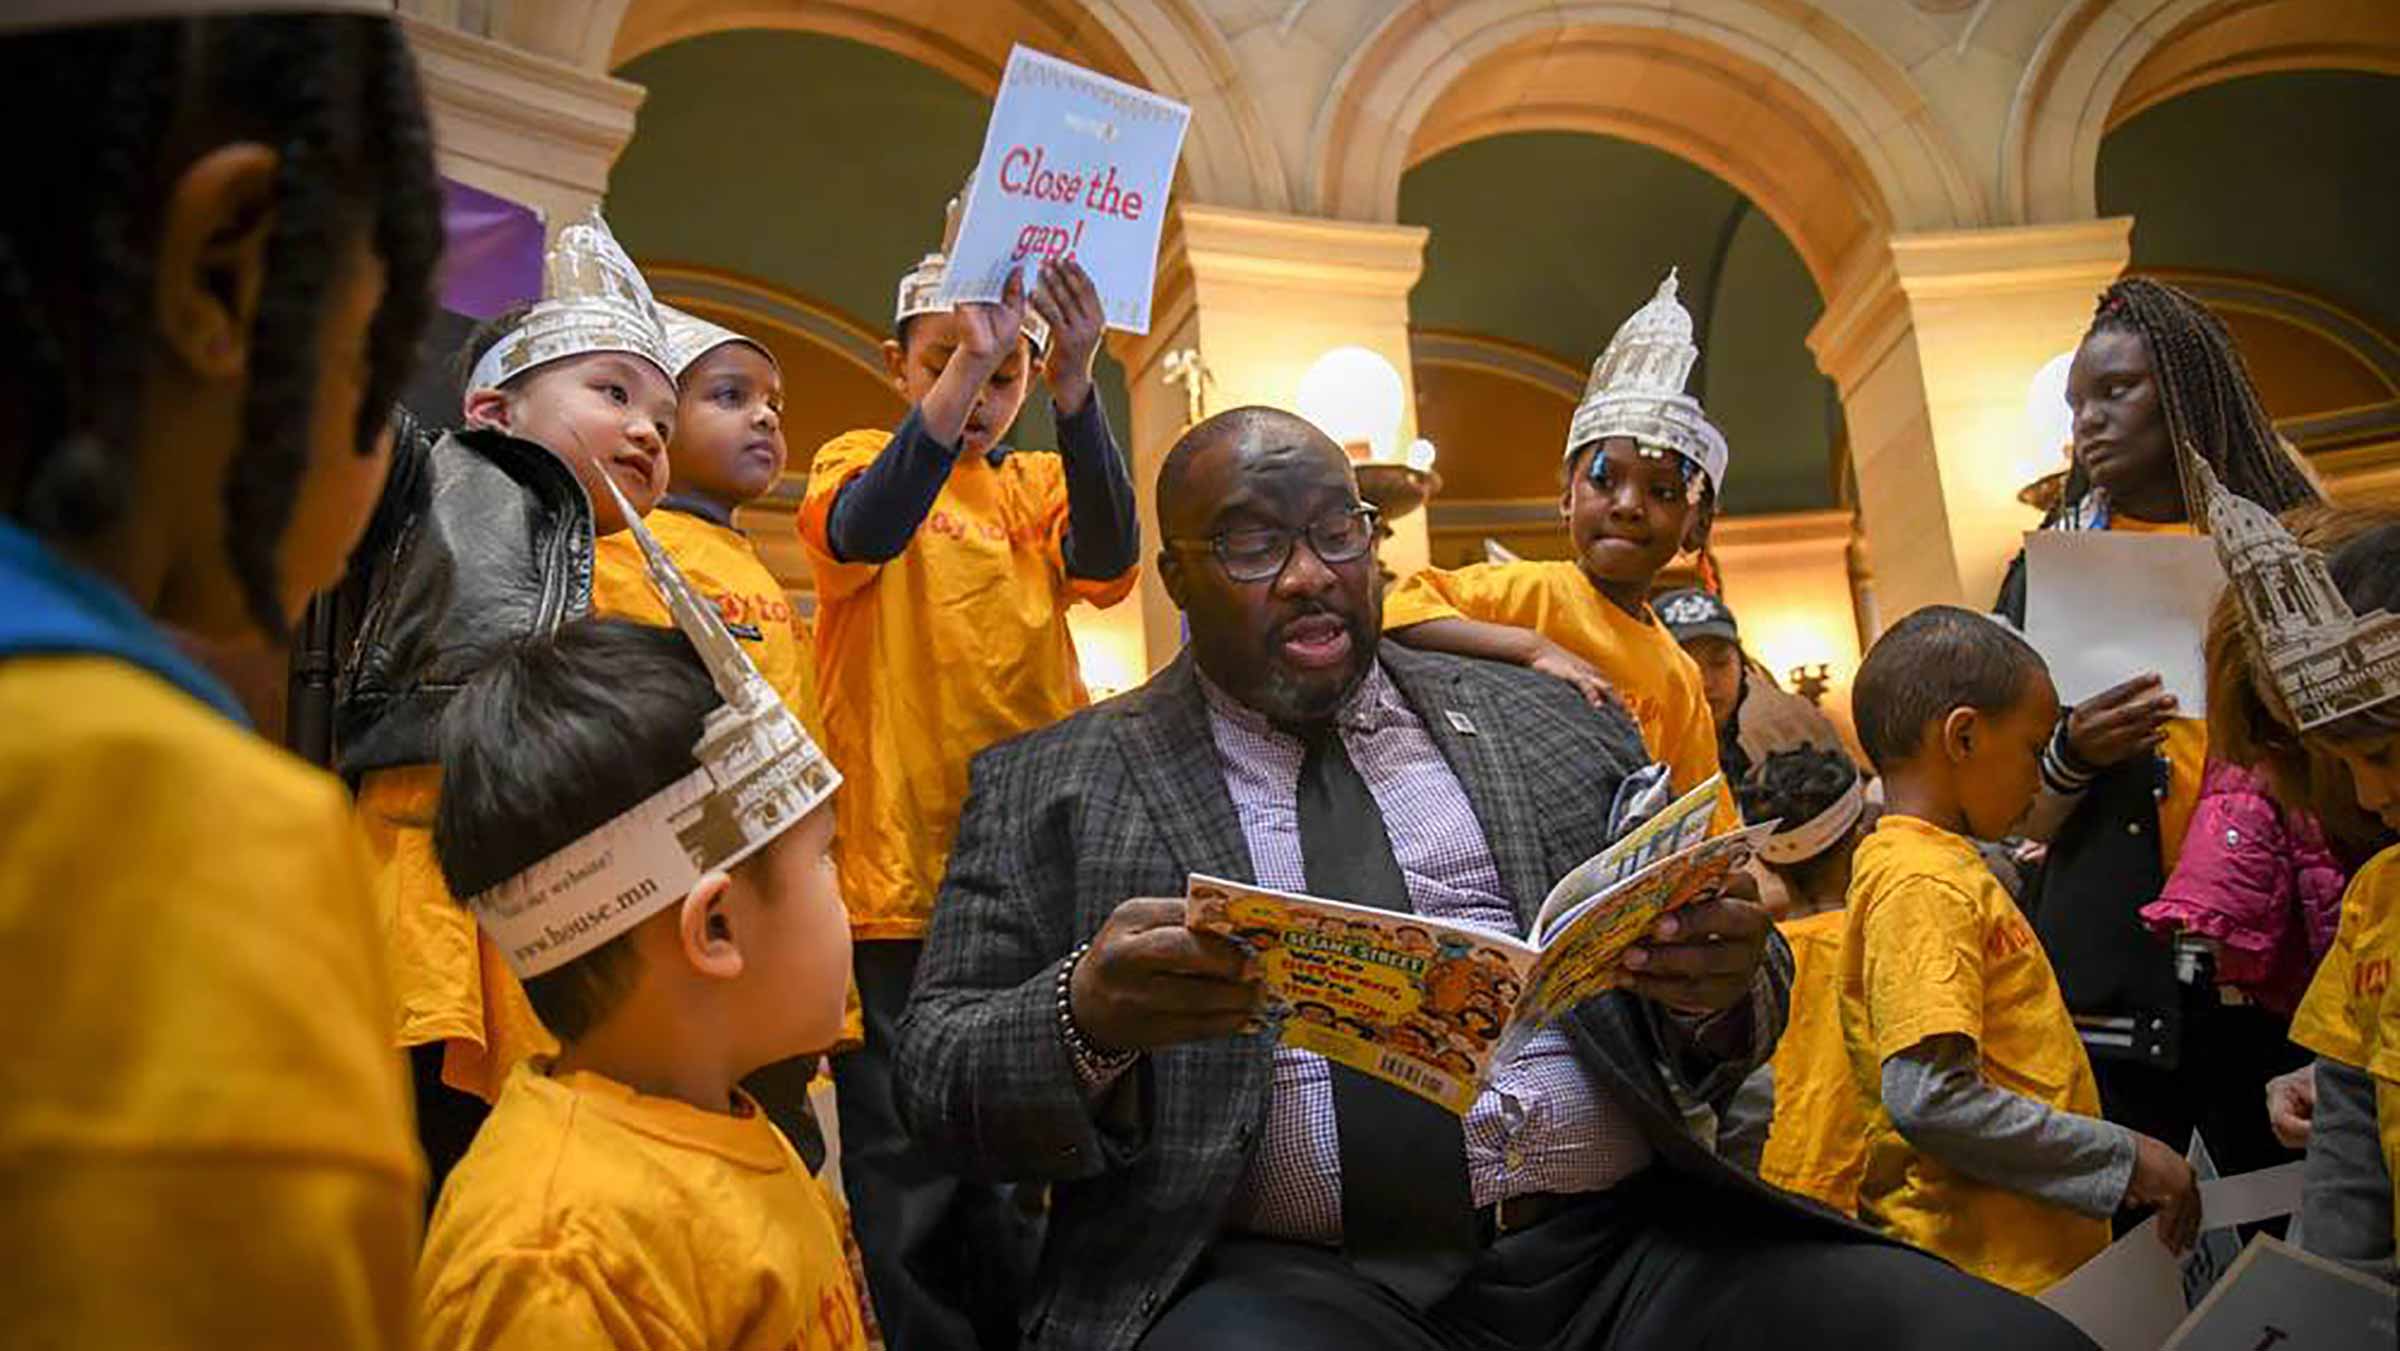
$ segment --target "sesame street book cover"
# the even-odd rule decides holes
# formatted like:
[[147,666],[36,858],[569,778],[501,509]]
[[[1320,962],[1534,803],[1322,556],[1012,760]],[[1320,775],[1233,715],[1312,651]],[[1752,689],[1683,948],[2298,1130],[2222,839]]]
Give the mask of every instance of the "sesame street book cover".
[[[1761,827],[1705,839],[1660,856],[1658,846],[1676,839],[1678,803],[1568,876],[1587,889],[1557,909],[1539,946],[1509,934],[1430,917],[1262,888],[1197,873],[1187,881],[1187,926],[1223,935],[1261,955],[1269,999],[1266,1016],[1283,1042],[1376,1076],[1464,1115],[1493,1072],[1542,1026],[1573,1005],[1622,983],[1622,954],[1661,914],[1717,892],[1750,855]],[[1646,860],[1628,873],[1607,866],[1610,853]],[[1699,799],[1703,825],[1714,800],[1713,779]]]

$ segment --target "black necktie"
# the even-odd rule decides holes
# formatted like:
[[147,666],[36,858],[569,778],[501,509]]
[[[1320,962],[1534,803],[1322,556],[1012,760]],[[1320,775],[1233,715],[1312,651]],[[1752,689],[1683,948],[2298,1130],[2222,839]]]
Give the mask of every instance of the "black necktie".
[[[1340,1064],[1330,1064],[1340,1154],[1344,1252],[1356,1268],[1420,1308],[1429,1307],[1454,1288],[1473,1261],[1477,1238],[1460,1119],[1439,1105]],[[1413,907],[1373,795],[1346,753],[1337,729],[1327,726],[1310,739],[1296,788],[1297,816],[1307,889],[1315,895],[1406,913]]]

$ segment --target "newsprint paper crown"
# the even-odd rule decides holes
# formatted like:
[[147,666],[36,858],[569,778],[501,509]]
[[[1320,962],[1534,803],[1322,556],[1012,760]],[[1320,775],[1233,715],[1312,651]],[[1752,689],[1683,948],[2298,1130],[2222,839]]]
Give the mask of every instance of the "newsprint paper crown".
[[727,344],[741,344],[754,348],[779,370],[779,363],[771,349],[759,340],[700,318],[659,301],[657,307],[663,323],[670,372],[678,383],[687,371],[703,357]]
[[842,778],[733,638],[715,606],[695,592],[612,481],[609,485],[647,561],[648,570],[677,626],[696,648],[724,702],[708,713],[693,753],[699,767],[578,840],[469,901],[470,907],[520,979],[540,975],[579,957],[683,898],[704,873],[725,872],[742,862],[827,800]]
[[1727,441],[1705,416],[1698,401],[1684,391],[1686,381],[1699,356],[1691,315],[1678,299],[1679,279],[1672,268],[1651,299],[1624,321],[1593,365],[1582,400],[1573,415],[1565,453],[1570,456],[1586,445],[1610,437],[1627,437],[1651,451],[1673,451],[1700,468],[1722,495],[1729,457]]
[[2300,544],[2268,509],[2225,488],[2205,462],[2183,442],[2181,456],[2187,497],[2215,544],[2225,574],[2238,599],[2252,639],[2253,658],[2304,732],[2400,698],[2400,616],[2382,611],[2356,616],[2337,589],[2321,555]]
[[544,294],[516,327],[496,341],[475,364],[466,388],[497,388],[508,380],[549,362],[597,352],[621,352],[654,364],[673,386],[675,378],[664,323],[647,281],[619,245],[595,205],[584,218],[563,228],[545,255]]

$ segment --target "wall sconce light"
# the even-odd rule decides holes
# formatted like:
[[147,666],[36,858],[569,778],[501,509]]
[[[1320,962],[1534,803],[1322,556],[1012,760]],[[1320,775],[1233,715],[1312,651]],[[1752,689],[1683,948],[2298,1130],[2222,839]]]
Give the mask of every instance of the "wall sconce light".
[[2072,350],[2056,354],[2037,371],[2029,383],[2026,407],[2026,441],[2015,473],[2020,482],[2031,482],[2065,469],[2073,434],[2073,415],[2066,398],[2067,378],[2074,354]]
[[1812,664],[1802,663],[1789,668],[1788,676],[1794,691],[1814,706],[1819,706],[1829,687],[1830,679],[1829,663],[1819,662]]
[[1363,446],[1367,460],[1396,463],[1400,460],[1399,429],[1404,411],[1404,384],[1398,371],[1383,355],[1358,345],[1331,349],[1316,360],[1300,380],[1296,401],[1297,411],[1356,457]]

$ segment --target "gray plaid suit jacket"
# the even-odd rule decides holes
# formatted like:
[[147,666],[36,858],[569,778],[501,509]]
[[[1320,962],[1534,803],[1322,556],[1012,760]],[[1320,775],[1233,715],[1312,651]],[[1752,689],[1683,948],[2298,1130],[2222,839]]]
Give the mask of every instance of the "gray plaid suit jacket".
[[[1139,1341],[1215,1234],[1265,1122],[1273,1041],[1262,1033],[1150,1052],[1096,1115],[1086,1102],[1058,1032],[1054,997],[1059,964],[1130,896],[1180,897],[1192,870],[1252,880],[1250,857],[1223,779],[1190,652],[1139,689],[980,755],[899,1038],[900,1106],[916,1138],[957,1171],[975,1178],[1052,1183],[1052,1216],[1035,1288],[1026,1298],[1026,1346],[1119,1351]],[[1620,714],[1595,714],[1567,684],[1520,669],[1385,645],[1380,658],[1457,773],[1525,925],[1555,880],[1603,846],[1607,806],[1622,775],[1645,760],[1636,731]],[[1664,1076],[1677,1073],[1687,1095],[1722,1104],[1780,1034],[1789,990],[1790,952],[1774,937],[1753,994],[1759,1022],[1751,1055],[1736,1062],[1708,1062],[1654,1006],[1619,991],[1585,1003],[1564,1023],[1595,1082],[1630,1110],[1666,1167],[1690,1182],[1694,1204],[1719,1205],[1735,1224],[1781,1211],[1832,1234],[1857,1232],[1722,1161],[1689,1134]]]

